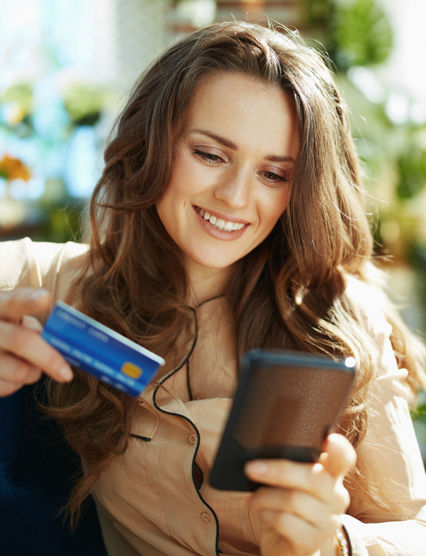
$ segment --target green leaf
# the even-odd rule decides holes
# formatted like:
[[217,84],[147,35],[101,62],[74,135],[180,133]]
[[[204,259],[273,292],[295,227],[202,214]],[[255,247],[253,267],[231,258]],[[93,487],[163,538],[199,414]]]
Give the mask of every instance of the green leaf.
[[353,65],[365,66],[383,63],[387,59],[391,52],[393,44],[393,31],[388,17],[378,3],[373,0],[354,0],[337,6],[333,22],[334,32],[333,36],[335,44],[336,56],[336,62],[339,68],[345,70]]

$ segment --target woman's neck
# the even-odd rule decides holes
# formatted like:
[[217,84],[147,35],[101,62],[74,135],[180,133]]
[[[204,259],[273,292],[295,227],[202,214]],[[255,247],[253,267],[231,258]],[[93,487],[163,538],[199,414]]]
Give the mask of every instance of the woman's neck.
[[197,265],[191,265],[187,270],[187,277],[188,275],[190,285],[188,301],[189,305],[196,307],[208,299],[225,294],[228,282],[232,273],[233,267],[229,267],[224,269],[214,269],[204,268]]

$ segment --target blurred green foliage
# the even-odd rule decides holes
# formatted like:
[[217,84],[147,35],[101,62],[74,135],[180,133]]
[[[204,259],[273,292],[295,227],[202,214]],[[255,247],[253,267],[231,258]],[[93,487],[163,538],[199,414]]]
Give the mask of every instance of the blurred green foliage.
[[18,103],[22,108],[25,113],[28,114],[32,112],[33,104],[33,89],[31,84],[26,82],[21,82],[12,85],[2,93],[1,97],[1,101],[5,103],[14,102]]
[[398,180],[396,190],[397,194],[400,199],[411,199],[421,192],[425,184],[426,168],[426,150],[420,146],[418,142],[411,140],[405,147],[399,155],[396,162],[398,173]]
[[57,200],[48,200],[41,198],[37,204],[37,210],[42,217],[36,229],[32,235],[33,240],[50,241],[62,243],[68,241],[73,241],[80,242],[83,238],[83,231],[85,224],[85,217],[88,204],[86,200],[82,199],[73,199],[66,196]]
[[64,107],[69,116],[73,126],[87,125],[92,126],[97,124],[101,116],[106,103],[106,99],[108,95],[107,91],[104,87],[82,82],[73,82],[67,89],[64,95]]
[[[26,209],[17,211],[25,220],[15,224],[13,230],[8,222],[0,220],[0,239],[10,239],[29,233],[34,239],[59,242],[71,239],[77,241],[82,238],[82,216],[87,203],[87,198],[78,199],[71,196],[66,178],[67,174],[67,156],[73,139],[80,129],[89,127],[94,128],[100,121],[112,100],[112,93],[102,86],[92,82],[88,83],[74,79],[64,87],[54,87],[42,85],[41,89],[49,93],[41,98],[38,84],[24,81],[13,84],[0,93],[0,162],[4,148],[6,150],[3,157],[19,153],[23,160],[32,159],[32,163],[28,163],[33,177],[44,182],[45,189],[41,198],[20,201]],[[92,152],[84,156],[94,156]]]
[[9,86],[0,96],[0,104],[8,107],[7,122],[0,118],[0,126],[5,127],[9,127],[12,132],[17,136],[21,138],[30,137],[34,132],[34,128],[31,116],[34,104],[34,97],[32,84],[27,82],[20,82]]
[[340,68],[347,69],[354,65],[365,65],[380,64],[387,60],[393,45],[393,31],[388,18],[384,16],[384,12],[374,0],[358,0],[354,2],[342,3],[340,9],[335,10],[332,26],[333,30],[332,36],[334,43],[333,47],[336,54],[336,60]]
[[[377,220],[375,227],[378,253],[392,254],[396,260],[422,267],[426,244],[426,227],[424,223],[426,174],[426,121],[418,121],[413,117],[412,102],[409,91],[403,91],[403,83],[397,91],[381,86],[375,71],[391,55],[394,42],[392,25],[388,16],[380,3],[374,0],[305,0],[305,26],[314,46],[322,50],[334,67],[343,93],[350,110],[357,149],[364,164],[365,181],[377,208]],[[367,89],[376,86],[375,95],[369,95]],[[391,107],[397,102],[397,110]]]
[[334,62],[338,70],[345,71],[354,65],[362,66],[382,63],[387,60],[393,45],[393,33],[391,25],[382,8],[373,0],[354,0],[350,1],[326,0],[306,0],[306,23],[310,29],[315,29],[321,36],[321,41],[329,55]]

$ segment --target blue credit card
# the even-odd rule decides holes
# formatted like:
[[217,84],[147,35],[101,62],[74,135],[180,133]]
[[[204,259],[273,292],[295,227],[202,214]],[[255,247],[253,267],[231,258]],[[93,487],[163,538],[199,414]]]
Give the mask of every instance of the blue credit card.
[[160,366],[164,365],[164,359],[82,313],[62,302],[58,302],[54,307],[41,333],[42,337],[62,354],[69,363],[95,376],[101,380],[135,397],[141,393],[153,377]]

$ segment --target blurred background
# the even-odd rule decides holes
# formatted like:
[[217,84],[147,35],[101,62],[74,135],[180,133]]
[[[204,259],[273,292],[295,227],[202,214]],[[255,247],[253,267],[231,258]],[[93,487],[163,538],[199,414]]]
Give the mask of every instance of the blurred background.
[[[389,293],[399,305],[407,324],[424,335],[426,328],[426,73],[424,64],[426,3],[422,0],[166,0],[2,0],[0,10],[0,241],[29,235],[32,239],[53,241],[80,240],[89,196],[102,170],[102,152],[110,130],[137,76],[162,49],[182,35],[210,22],[232,18],[261,22],[274,21],[299,31],[309,44],[327,53],[334,65],[339,83],[350,109],[357,148],[363,164],[364,179],[369,193],[369,211],[376,240],[376,250],[389,274]],[[426,401],[422,393],[420,410],[415,415],[417,431],[422,445],[426,445]]]

